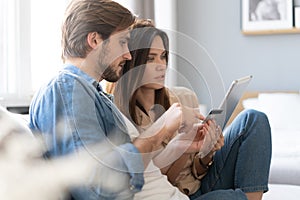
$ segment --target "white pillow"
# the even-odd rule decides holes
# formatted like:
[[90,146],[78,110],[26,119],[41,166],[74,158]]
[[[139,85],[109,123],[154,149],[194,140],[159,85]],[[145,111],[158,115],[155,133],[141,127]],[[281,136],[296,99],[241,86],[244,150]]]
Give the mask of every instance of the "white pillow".
[[32,132],[31,131],[28,126],[28,122],[26,116],[23,116],[19,114],[15,114],[8,111],[4,108],[5,107],[0,106],[0,141],[8,135],[14,133],[25,133],[33,136]]
[[300,130],[300,95],[295,93],[260,93],[257,98],[250,98],[243,101],[244,108],[249,109],[255,109],[263,112],[267,115],[271,125],[272,129],[291,130]]
[[243,107],[243,108],[248,109],[253,109],[261,111],[261,107],[259,103],[259,99],[257,98],[249,98],[242,101]]
[[261,93],[258,97],[260,109],[267,114],[268,117],[272,128],[277,129],[283,129],[300,130],[300,96],[299,94],[289,93]]

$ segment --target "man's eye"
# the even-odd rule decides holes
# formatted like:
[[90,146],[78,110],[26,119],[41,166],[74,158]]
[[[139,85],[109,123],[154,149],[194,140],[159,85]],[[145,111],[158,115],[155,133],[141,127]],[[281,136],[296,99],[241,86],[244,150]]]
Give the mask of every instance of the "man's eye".
[[127,45],[127,40],[121,40],[120,43],[122,46],[125,45]]

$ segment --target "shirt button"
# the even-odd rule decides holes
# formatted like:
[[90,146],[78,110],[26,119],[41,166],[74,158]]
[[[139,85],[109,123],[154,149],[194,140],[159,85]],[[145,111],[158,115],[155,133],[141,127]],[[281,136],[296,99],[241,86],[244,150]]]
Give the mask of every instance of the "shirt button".
[[130,185],[130,188],[128,188],[132,191],[135,190],[135,186],[134,185]]

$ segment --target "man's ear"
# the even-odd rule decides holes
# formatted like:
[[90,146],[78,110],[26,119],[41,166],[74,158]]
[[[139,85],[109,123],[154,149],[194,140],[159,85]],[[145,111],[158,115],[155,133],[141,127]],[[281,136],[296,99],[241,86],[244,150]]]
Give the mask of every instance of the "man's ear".
[[98,47],[97,46],[102,42],[102,40],[100,36],[97,32],[93,32],[89,33],[87,37],[87,41],[90,47],[94,49]]

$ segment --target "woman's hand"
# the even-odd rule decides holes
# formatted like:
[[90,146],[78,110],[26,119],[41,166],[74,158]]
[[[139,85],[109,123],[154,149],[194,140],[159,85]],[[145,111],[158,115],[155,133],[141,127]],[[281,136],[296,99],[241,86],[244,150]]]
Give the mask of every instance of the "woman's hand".
[[204,129],[207,130],[207,133],[205,138],[201,149],[200,150],[200,154],[201,158],[205,157],[207,156],[212,157],[216,151],[220,150],[224,145],[224,139],[221,128],[218,124],[217,126],[215,122],[216,121],[210,120],[205,123]]
[[181,154],[186,153],[198,153],[203,143],[205,136],[208,132],[207,129],[203,129],[205,125],[201,123],[201,120],[203,120],[206,118],[204,116],[200,114],[199,108],[192,108],[184,106],[182,106],[182,117],[183,119],[177,135],[169,142],[168,146],[172,148],[175,151]]
[[212,155],[217,151],[221,149],[224,145],[224,137],[222,132],[220,126],[217,127],[219,127],[217,131],[218,131],[220,132],[216,134],[220,136],[219,137],[213,148],[209,154],[213,154]]
[[182,120],[181,125],[178,131],[180,133],[186,133],[190,131],[193,127],[193,125],[200,122],[204,120],[205,118],[204,116],[200,114],[200,109],[198,108],[193,108],[185,106],[182,106]]
[[186,133],[180,133],[175,136],[169,143],[168,146],[171,147],[175,151],[181,154],[186,153],[190,154],[194,153],[198,153],[202,146],[205,136],[206,133],[207,135],[207,131],[204,129],[204,125],[200,123],[196,123],[198,124],[194,124],[192,129],[188,132]]
[[205,123],[204,129],[208,132],[205,136],[204,142],[201,149],[199,154],[197,154],[194,160],[196,167],[198,176],[203,175],[207,170],[212,163],[213,161],[213,157],[216,151],[220,150],[224,145],[224,138],[221,129],[221,127],[216,125],[215,121],[210,120]]

